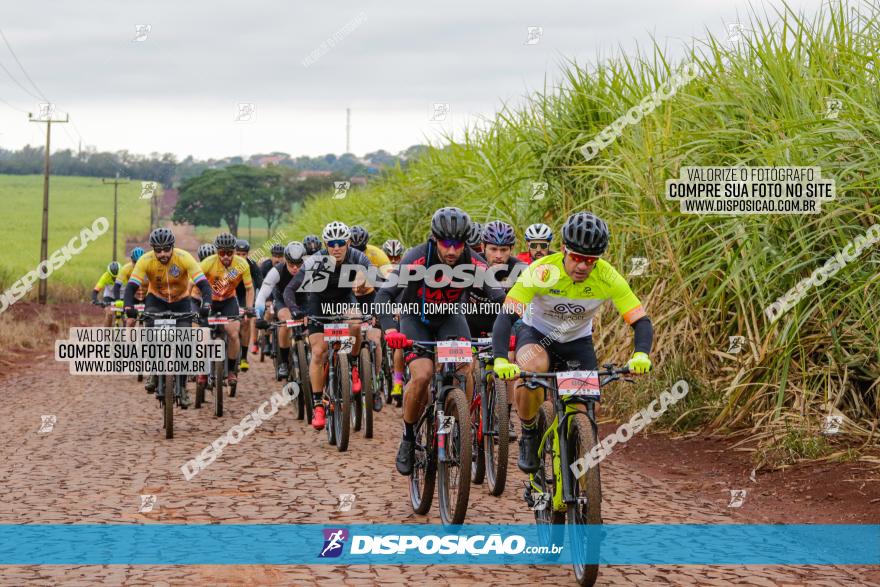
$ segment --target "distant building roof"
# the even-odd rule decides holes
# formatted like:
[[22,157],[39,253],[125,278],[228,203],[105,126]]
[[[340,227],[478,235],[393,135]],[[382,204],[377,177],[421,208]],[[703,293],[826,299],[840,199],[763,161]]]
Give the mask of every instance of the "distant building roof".
[[312,170],[302,170],[298,175],[298,177],[303,179],[311,177],[327,177],[332,175],[332,171]]

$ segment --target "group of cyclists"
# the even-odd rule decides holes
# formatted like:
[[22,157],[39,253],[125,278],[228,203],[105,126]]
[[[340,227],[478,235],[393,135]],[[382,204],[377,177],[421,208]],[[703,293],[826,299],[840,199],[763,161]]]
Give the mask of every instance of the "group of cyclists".
[[[140,312],[196,312],[202,317],[213,315],[243,318],[226,324],[229,382],[248,369],[248,354],[260,352],[261,336],[269,322],[277,323],[277,380],[289,379],[291,348],[290,321],[304,320],[310,356],[299,377],[308,377],[314,400],[311,426],[323,430],[327,416],[326,386],[328,348],[321,319],[343,306],[351,317],[362,316],[372,324],[364,336],[375,350],[374,364],[377,368],[390,358],[391,397],[402,398],[403,430],[395,463],[401,475],[412,475],[416,441],[414,427],[429,401],[429,389],[436,367],[433,355],[412,342],[491,340],[493,376],[509,385],[511,399],[521,424],[519,437],[509,425],[509,440],[519,439],[519,469],[530,474],[538,469],[537,411],[544,398],[543,390],[523,384],[519,372],[545,372],[553,370],[597,370],[598,363],[592,340],[593,318],[607,299],[633,329],[634,351],[626,366],[634,374],[651,370],[652,323],[624,277],[602,258],[610,243],[607,223],[590,212],[574,212],[562,225],[559,252],[553,249],[553,230],[544,223],[533,224],[524,231],[526,250],[515,255],[516,235],[513,225],[496,219],[481,225],[460,208],[442,207],[433,214],[427,239],[406,249],[398,239],[386,240],[381,247],[370,244],[368,229],[335,221],[326,224],[321,235],[270,247],[270,257],[259,262],[249,258],[250,243],[225,232],[198,248],[196,256],[175,246],[175,236],[170,228],[157,228],[150,233],[148,251],[136,246],[124,266],[112,261],[95,285],[92,302],[107,306],[106,325],[112,325],[114,307],[121,307],[130,327]],[[436,276],[442,272],[413,272],[415,267],[452,269],[464,266],[496,277],[461,281]],[[473,363],[457,365],[469,393],[473,388]],[[360,327],[352,331],[351,356],[357,357],[363,340]],[[362,386],[357,365],[351,367],[351,391],[356,394]],[[342,271],[355,266],[361,278],[352,285]],[[156,392],[155,379],[147,383],[147,391]],[[181,408],[190,405],[184,388]],[[181,320],[177,326],[192,326],[192,320]]]

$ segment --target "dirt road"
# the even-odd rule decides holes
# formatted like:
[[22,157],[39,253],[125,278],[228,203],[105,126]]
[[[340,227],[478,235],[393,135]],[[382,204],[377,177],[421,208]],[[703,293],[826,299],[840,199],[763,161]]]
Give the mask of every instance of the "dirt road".
[[[265,362],[241,377],[239,396],[226,402],[227,413],[219,420],[207,409],[177,412],[174,440],[163,439],[158,403],[132,378],[69,376],[66,365],[45,354],[34,361],[40,368],[18,370],[0,379],[3,401],[0,405],[0,523],[365,523],[437,523],[436,509],[427,518],[412,514],[405,484],[393,466],[400,426],[400,410],[387,408],[378,416],[375,440],[355,436],[350,451],[342,454],[326,444],[326,435],[306,428],[287,407],[238,445],[228,447],[217,461],[190,482],[183,479],[179,467],[279,388]],[[200,566],[178,567],[122,566],[5,566],[0,573],[0,585],[96,584],[165,585],[376,584],[415,584],[429,576],[432,584],[572,584],[569,567],[340,566]],[[683,482],[660,481],[610,459],[603,464],[604,516],[607,523],[728,523],[734,520],[723,501],[709,501],[689,491]],[[679,567],[618,566],[601,568],[600,585],[688,584],[697,585],[878,585],[876,570],[857,567]],[[520,499],[520,475],[511,454],[512,478],[502,498],[491,498],[482,487],[472,489],[468,523],[529,523],[533,518]],[[356,494],[354,505],[349,512],[336,512],[339,494]],[[158,498],[151,513],[138,513],[142,494]],[[52,432],[39,433],[42,415],[57,416]]]

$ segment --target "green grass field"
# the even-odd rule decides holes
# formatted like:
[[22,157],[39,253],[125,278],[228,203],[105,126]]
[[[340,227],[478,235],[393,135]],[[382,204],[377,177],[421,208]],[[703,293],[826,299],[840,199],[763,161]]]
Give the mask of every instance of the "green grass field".
[[[52,177],[50,183],[49,230],[48,251],[50,255],[102,215],[111,223],[110,229],[49,277],[49,298],[67,297],[93,285],[112,257],[113,186],[101,184],[101,178],[69,177]],[[0,233],[0,290],[4,290],[23,275],[37,266],[39,262],[42,208],[43,178],[37,175],[25,176],[0,175],[0,200],[9,214],[4,229]],[[138,180],[119,186],[118,203],[119,214],[118,259],[123,260],[128,251],[124,251],[126,236],[145,236],[150,228],[149,200],[140,200],[141,185]],[[36,285],[26,300],[36,295]]]

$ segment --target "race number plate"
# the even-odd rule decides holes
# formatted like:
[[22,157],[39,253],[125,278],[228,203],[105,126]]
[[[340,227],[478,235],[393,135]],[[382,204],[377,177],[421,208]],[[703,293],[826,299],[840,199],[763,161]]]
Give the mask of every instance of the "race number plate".
[[558,372],[556,375],[558,391],[560,396],[570,396],[593,397],[598,399],[600,396],[600,388],[598,376],[598,371],[578,371]]
[[328,324],[325,324],[323,329],[325,341],[343,341],[347,339],[349,335],[349,325],[346,323],[332,323]]
[[145,310],[145,304],[135,304],[134,307],[134,309],[141,312]]
[[360,323],[360,327],[361,333],[364,333],[368,331],[371,327],[370,323],[366,322]]
[[154,322],[154,326],[162,328],[172,328],[176,326],[177,320],[175,319],[155,319]]
[[286,326],[289,327],[301,326],[304,324],[304,320],[300,319],[301,320],[286,320]]
[[229,321],[228,317],[224,316],[216,316],[212,317],[208,317],[208,325],[214,325],[227,324]]
[[468,341],[438,341],[436,357],[438,363],[468,363],[472,362],[472,354],[471,343]]
[[485,345],[492,344],[492,338],[476,338],[478,339],[473,339],[473,343],[479,345]]

